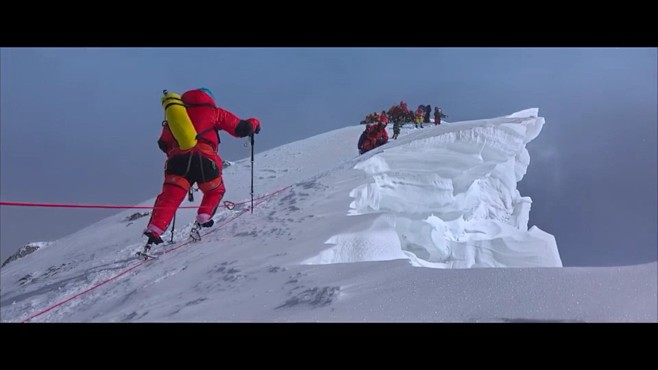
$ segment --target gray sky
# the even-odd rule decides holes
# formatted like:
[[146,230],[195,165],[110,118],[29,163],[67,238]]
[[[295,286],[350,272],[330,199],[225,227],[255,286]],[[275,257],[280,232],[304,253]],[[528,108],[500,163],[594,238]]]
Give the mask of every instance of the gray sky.
[[[502,116],[525,108],[538,107],[547,122],[539,137],[528,145],[532,160],[526,176],[519,186],[520,192],[533,198],[530,224],[555,235],[564,266],[599,266],[641,263],[657,260],[657,50],[653,48],[252,48],[42,48],[4,48],[0,50],[0,197],[3,201],[132,204],[156,197],[161,188],[163,157],[156,144],[163,113],[160,104],[161,89],[180,91],[204,86],[212,90],[219,105],[242,117],[259,117],[264,129],[257,137],[256,152],[357,123],[369,112],[384,110],[404,99],[412,108],[420,104],[440,105],[452,121]],[[2,260],[29,241],[55,240],[117,211],[107,210],[0,207],[0,239]],[[249,156],[243,141],[223,133],[220,155],[229,161]],[[346,145],[356,148],[357,137]]]

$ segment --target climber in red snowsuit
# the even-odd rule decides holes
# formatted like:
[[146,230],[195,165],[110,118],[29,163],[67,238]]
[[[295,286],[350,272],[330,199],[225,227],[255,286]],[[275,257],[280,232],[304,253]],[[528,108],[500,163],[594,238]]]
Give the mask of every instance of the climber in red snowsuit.
[[222,161],[217,152],[219,143],[219,130],[223,130],[235,137],[244,137],[259,133],[261,124],[255,117],[243,120],[227,110],[217,107],[211,92],[206,88],[186,91],[181,97],[189,117],[197,132],[197,143],[193,148],[181,150],[168,125],[164,125],[158,142],[159,148],[168,155],[165,167],[165,176],[162,191],[156,199],[152,215],[144,233],[149,239],[148,244],[162,244],[161,235],[165,232],[175,213],[192,185],[196,182],[203,195],[197,214],[195,227],[209,227],[213,225],[212,217],[225,192],[222,174]]

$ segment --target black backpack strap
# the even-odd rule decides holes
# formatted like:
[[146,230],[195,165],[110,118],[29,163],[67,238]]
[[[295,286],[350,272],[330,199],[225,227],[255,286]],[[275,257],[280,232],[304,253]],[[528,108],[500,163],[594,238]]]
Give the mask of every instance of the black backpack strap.
[[[202,137],[201,136],[210,131],[214,130],[214,128],[212,127],[210,127],[198,133],[197,132],[196,139],[199,140],[200,140],[212,145],[212,142]],[[215,132],[216,136],[217,134],[218,143],[222,142],[221,141],[219,135],[219,133],[216,129]]]
[[182,104],[187,108],[205,107],[213,108],[216,108],[216,106],[212,104],[208,103],[204,103],[202,104]]

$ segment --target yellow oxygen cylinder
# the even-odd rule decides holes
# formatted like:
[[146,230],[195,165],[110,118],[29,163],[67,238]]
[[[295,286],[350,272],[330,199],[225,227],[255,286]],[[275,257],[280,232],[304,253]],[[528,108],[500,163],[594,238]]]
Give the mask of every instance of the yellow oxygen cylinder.
[[183,151],[194,147],[197,143],[196,137],[197,133],[187,113],[184,103],[183,103],[179,94],[168,92],[164,90],[164,96],[160,99],[165,112],[165,119],[174,137]]

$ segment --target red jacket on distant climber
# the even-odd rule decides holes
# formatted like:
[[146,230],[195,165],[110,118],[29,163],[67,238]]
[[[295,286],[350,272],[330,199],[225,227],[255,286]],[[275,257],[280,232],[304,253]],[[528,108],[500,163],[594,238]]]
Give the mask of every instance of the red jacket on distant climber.
[[435,125],[439,125],[441,124],[442,112],[441,113],[438,107],[435,107],[434,114],[434,121]]
[[382,145],[388,142],[388,135],[386,129],[386,125],[382,123],[376,125],[375,134],[375,147]]
[[388,142],[388,135],[385,128],[384,124],[379,123],[374,125],[371,125],[364,130],[359,139],[358,144],[359,154],[363,154],[368,151],[373,149]]
[[388,116],[387,115],[385,111],[382,111],[382,112],[379,117],[378,122],[384,124],[388,124],[389,122]]

